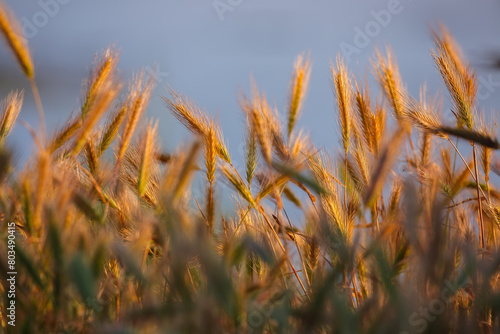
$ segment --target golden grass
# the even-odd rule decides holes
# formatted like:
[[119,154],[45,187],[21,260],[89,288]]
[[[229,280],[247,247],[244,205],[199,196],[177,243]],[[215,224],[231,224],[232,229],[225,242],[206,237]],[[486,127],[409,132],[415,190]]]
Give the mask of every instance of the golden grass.
[[337,58],[336,66],[331,68],[335,90],[337,98],[339,114],[340,124],[342,132],[342,142],[344,147],[344,151],[348,152],[350,143],[351,133],[352,95],[351,81],[348,74],[346,66],[341,58]]
[[21,110],[24,94],[24,92],[13,91],[1,102],[0,107],[1,112],[0,121],[0,147],[12,128]]
[[287,133],[288,137],[290,137],[301,109],[304,103],[304,99],[306,94],[310,75],[311,71],[311,65],[308,57],[304,59],[302,55],[298,57],[294,66],[294,70],[290,86],[288,116],[288,126]]
[[3,1],[0,1],[0,29],[10,49],[13,53],[24,73],[29,78],[34,78],[34,67],[30,52],[26,41],[23,36],[20,23],[14,17]]

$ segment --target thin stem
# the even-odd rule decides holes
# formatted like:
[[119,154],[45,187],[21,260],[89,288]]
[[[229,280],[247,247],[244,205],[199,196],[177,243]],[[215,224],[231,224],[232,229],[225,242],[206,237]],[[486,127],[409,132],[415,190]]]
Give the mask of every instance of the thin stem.
[[352,275],[352,279],[354,294],[356,303],[356,307],[358,307],[360,306],[358,296],[358,290],[356,274],[354,269],[353,268],[351,275]]
[[[347,191],[348,187],[347,181],[348,177],[347,172],[348,174],[348,160],[347,162],[348,156],[348,152],[346,149],[345,154],[345,177],[344,184],[345,182],[344,195],[344,206],[347,213]],[[346,223],[347,225],[347,220]]]
[[[476,183],[478,185],[479,185],[478,178],[476,178],[475,174],[471,169],[466,161],[453,142],[448,138],[447,139],[451,144],[454,148],[456,152],[459,156],[468,170],[470,174]],[[483,191],[479,186],[479,190],[483,196],[483,197],[487,198],[486,194]]]
[[43,145],[45,146],[46,140],[46,125],[44,113],[42,104],[40,96],[37,85],[34,78],[30,78],[29,80],[32,92],[35,102],[40,122],[41,134],[41,140]]
[[[455,151],[453,164],[452,173],[452,178],[454,177],[455,169],[456,169],[456,165],[457,151]],[[456,141],[455,146],[458,145],[458,137],[456,137]]]
[[259,203],[257,206],[258,213],[259,212],[264,219],[269,228],[276,240],[280,248],[283,252],[284,253],[289,264],[296,277],[298,282],[307,298],[310,299],[310,298],[305,287],[302,282],[292,262],[288,256],[286,256],[286,250],[283,245],[278,235],[267,217],[264,210]]
[[293,226],[291,223],[287,213],[285,209],[283,207],[283,211],[286,217],[292,233],[294,238],[294,242],[296,246],[303,268],[308,286],[311,287],[311,283],[309,278],[307,274],[305,262],[303,257],[302,252],[300,249],[297,239]]
[[[449,209],[456,207],[471,201],[475,201],[478,199],[475,197],[473,198],[469,198],[457,203],[455,203],[452,205],[447,206],[446,208]],[[485,200],[486,199],[485,197],[481,197],[481,200]]]
[[476,185],[477,193],[478,209],[479,231],[479,236],[480,248],[484,248],[485,246],[484,231],[484,224],[482,211],[482,207],[480,191],[478,172],[477,161],[476,155],[475,144],[473,143],[472,142],[473,156],[475,171]]
[[[489,182],[489,176],[486,172],[485,174],[485,178],[486,186],[487,190],[488,202],[491,203],[491,194]],[[495,229],[493,225],[491,228],[491,235],[493,244],[496,245],[496,227]],[[492,224],[491,221],[490,224]]]
[[[448,208],[446,215],[446,230],[447,240],[449,244],[451,238],[450,227],[450,208]],[[454,155],[452,172],[451,177],[452,181],[454,178],[454,177],[456,166],[457,154],[457,150],[455,150]],[[456,137],[456,139],[455,148],[458,144],[458,137]]]

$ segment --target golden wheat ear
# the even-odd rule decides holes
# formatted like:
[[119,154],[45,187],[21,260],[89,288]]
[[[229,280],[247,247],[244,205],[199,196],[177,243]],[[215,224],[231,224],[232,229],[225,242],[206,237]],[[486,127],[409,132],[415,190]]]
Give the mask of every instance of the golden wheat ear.
[[339,116],[342,134],[342,142],[344,147],[344,151],[347,153],[349,149],[351,130],[352,98],[353,96],[351,82],[348,71],[343,59],[339,57],[337,57],[335,66],[331,64],[331,70],[337,101],[339,113]]
[[27,42],[24,37],[19,23],[11,13],[3,1],[0,1],[0,29],[10,49],[14,55],[26,76],[31,80],[34,76],[34,68]]
[[150,179],[151,175],[151,168],[154,162],[154,156],[157,150],[156,147],[156,138],[158,126],[158,122],[154,123],[150,122],[147,128],[144,133],[143,133],[139,142],[142,150],[141,155],[141,160],[140,164],[138,180],[137,185],[138,192],[141,197],[145,195],[148,183]]
[[14,124],[20,112],[23,102],[24,92],[11,91],[8,95],[1,103],[0,106],[1,115],[0,116],[0,145],[1,147],[5,139],[8,135]]
[[450,57],[450,64],[459,72],[464,74],[467,70],[467,66],[464,60],[462,52],[448,29],[442,24],[438,24],[438,30],[431,29],[431,33],[434,39],[434,43],[437,49],[441,50]]
[[372,66],[377,80],[382,89],[384,95],[391,105],[395,118],[399,121],[403,119],[404,108],[402,96],[405,95],[406,90],[402,83],[398,66],[394,55],[389,46],[386,50],[386,56],[384,57],[382,53],[377,49],[375,51],[375,58],[372,62]]
[[96,95],[95,100],[82,123],[76,136],[71,155],[77,155],[87,141],[88,137],[101,118],[111,105],[113,101],[119,93],[119,85],[109,81],[106,86],[101,87]]
[[377,131],[376,116],[373,112],[371,101],[371,93],[365,78],[365,82],[363,83],[355,81],[355,88],[354,99],[357,111],[357,122],[353,122],[362,130],[363,138],[371,153],[375,153],[377,149]]
[[418,127],[423,131],[429,133],[436,134],[440,134],[439,129],[443,126],[439,119],[439,117],[421,103],[410,96],[405,96],[405,111],[404,115],[410,122]]
[[109,82],[114,79],[115,71],[119,58],[119,52],[110,47],[103,52],[102,56],[98,58],[94,61],[93,68],[84,84],[84,89],[82,97],[82,102],[81,113],[83,119],[89,111],[98,91]]
[[474,111],[477,88],[477,79],[474,71],[463,61],[460,50],[447,30],[441,27],[441,37],[437,32],[433,31],[435,39],[436,50],[432,50],[431,54],[451,97],[458,126],[465,126],[470,129],[473,129],[474,117]]
[[128,116],[124,126],[123,134],[119,146],[117,156],[117,166],[119,165],[130,143],[139,122],[149,102],[155,87],[155,83],[153,77],[147,77],[143,69],[135,78],[134,82],[131,87],[128,98],[129,103],[127,109]]
[[128,109],[128,105],[127,101],[121,101],[116,104],[113,112],[109,116],[104,127],[103,131],[102,131],[97,153],[99,157],[103,154],[116,138],[118,136],[118,132],[125,119],[127,115]]
[[[172,89],[169,89],[170,98],[163,96],[161,97],[165,105],[172,113],[177,120],[192,133],[201,137],[204,139],[207,135],[210,126],[210,122],[206,113],[199,108],[194,101],[180,94]],[[231,163],[230,156],[223,139],[222,131],[217,123],[214,123],[214,127],[216,138],[216,144],[217,154],[226,162]]]
[[303,55],[299,55],[296,61],[294,66],[294,70],[292,78],[290,85],[289,97],[288,120],[288,126],[287,130],[289,139],[297,119],[299,116],[307,90],[310,75],[311,71],[311,66],[308,55],[305,59]]
[[[492,152],[491,148],[485,146],[481,146],[481,164],[485,178],[486,184],[489,189],[489,185],[490,174],[492,159]],[[483,116],[480,121],[479,131],[484,134],[490,137],[494,136],[496,124],[493,121],[487,124]]]
[[265,121],[265,118],[261,109],[267,107],[267,101],[265,102],[261,98],[259,93],[254,91],[253,94],[254,96],[252,101],[249,101],[246,96],[242,93],[239,100],[240,106],[246,115],[250,126],[250,131],[254,134],[261,149],[262,155],[267,163],[270,164],[272,159],[272,141],[269,136],[268,125]]

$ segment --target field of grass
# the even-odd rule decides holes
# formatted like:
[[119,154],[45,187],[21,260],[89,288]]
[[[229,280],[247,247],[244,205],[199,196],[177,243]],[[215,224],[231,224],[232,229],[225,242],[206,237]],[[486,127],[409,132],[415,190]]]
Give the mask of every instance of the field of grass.
[[[423,85],[418,99],[407,92],[391,50],[374,52],[372,72],[379,85],[368,87],[366,78],[355,78],[339,56],[331,65],[331,82],[337,105],[332,111],[342,145],[329,151],[315,147],[304,131],[295,127],[303,106],[312,67],[308,56],[299,56],[294,66],[283,118],[254,83],[249,93],[242,92],[239,99],[246,121],[245,162],[233,162],[217,120],[185,96],[171,88],[163,98],[165,106],[193,135],[192,140],[172,152],[164,152],[158,145],[157,123],[145,115],[156,82],[141,70],[128,85],[117,74],[118,52],[110,47],[98,57],[84,86],[80,111],[52,134],[46,131],[42,101],[38,93],[33,63],[27,43],[20,37],[18,22],[0,1],[0,31],[31,86],[39,114],[40,126],[29,128],[37,147],[25,166],[15,166],[7,137],[21,111],[25,92],[12,91],[0,104],[0,333],[500,333],[500,255],[497,236],[500,223],[500,195],[489,178],[500,171],[493,152],[500,147],[495,135],[495,119],[485,119],[476,100],[478,80],[445,27],[433,31],[434,47],[431,55],[449,93],[445,96],[428,93]],[[191,181],[202,174],[207,184],[203,193],[192,192]],[[224,216],[220,204],[231,200],[235,205],[235,216]],[[233,190],[231,199],[220,197],[224,186]],[[449,112],[457,120],[451,123],[442,121]],[[452,109],[445,111],[443,99],[449,99]],[[299,222],[288,217],[303,217]]]

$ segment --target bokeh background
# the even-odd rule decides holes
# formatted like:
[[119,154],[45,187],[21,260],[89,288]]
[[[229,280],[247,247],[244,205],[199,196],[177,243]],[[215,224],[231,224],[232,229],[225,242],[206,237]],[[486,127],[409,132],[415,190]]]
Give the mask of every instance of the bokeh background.
[[[375,48],[390,44],[397,56],[403,78],[411,94],[417,96],[421,84],[426,81],[429,93],[445,91],[430,55],[432,44],[429,27],[441,22],[448,27],[477,71],[480,81],[481,107],[493,115],[500,105],[500,74],[495,67],[495,59],[500,53],[500,0],[418,0],[359,0],[355,1],[325,0],[308,1],[290,0],[192,0],[176,1],[154,0],[141,1],[113,0],[4,0],[22,21],[25,34],[29,41],[36,68],[36,77],[41,93],[49,129],[61,126],[71,113],[78,111],[82,80],[87,77],[95,54],[112,44],[121,50],[121,76],[125,81],[144,66],[152,72],[155,64],[159,85],[148,112],[149,117],[159,119],[162,147],[168,152],[190,136],[163,106],[160,96],[168,85],[197,101],[199,105],[219,118],[232,157],[239,161],[244,119],[236,101],[239,91],[249,92],[251,74],[281,112],[286,105],[288,85],[294,60],[300,52],[310,52],[313,68],[308,95],[299,126],[307,130],[318,146],[331,150],[339,145],[334,98],[331,88],[329,66],[331,60],[348,45],[358,48],[349,58],[348,67],[357,75],[371,74],[369,62]],[[27,88],[27,83],[6,47],[0,48],[0,97],[4,97],[12,87]],[[31,137],[25,126],[18,122],[8,142],[15,148],[19,165],[26,160],[33,148]],[[38,120],[30,91],[26,89],[27,100],[19,118],[38,129]],[[376,14],[392,6],[398,10],[376,28]],[[368,27],[372,36],[362,44],[356,38],[360,30],[365,32]]]

